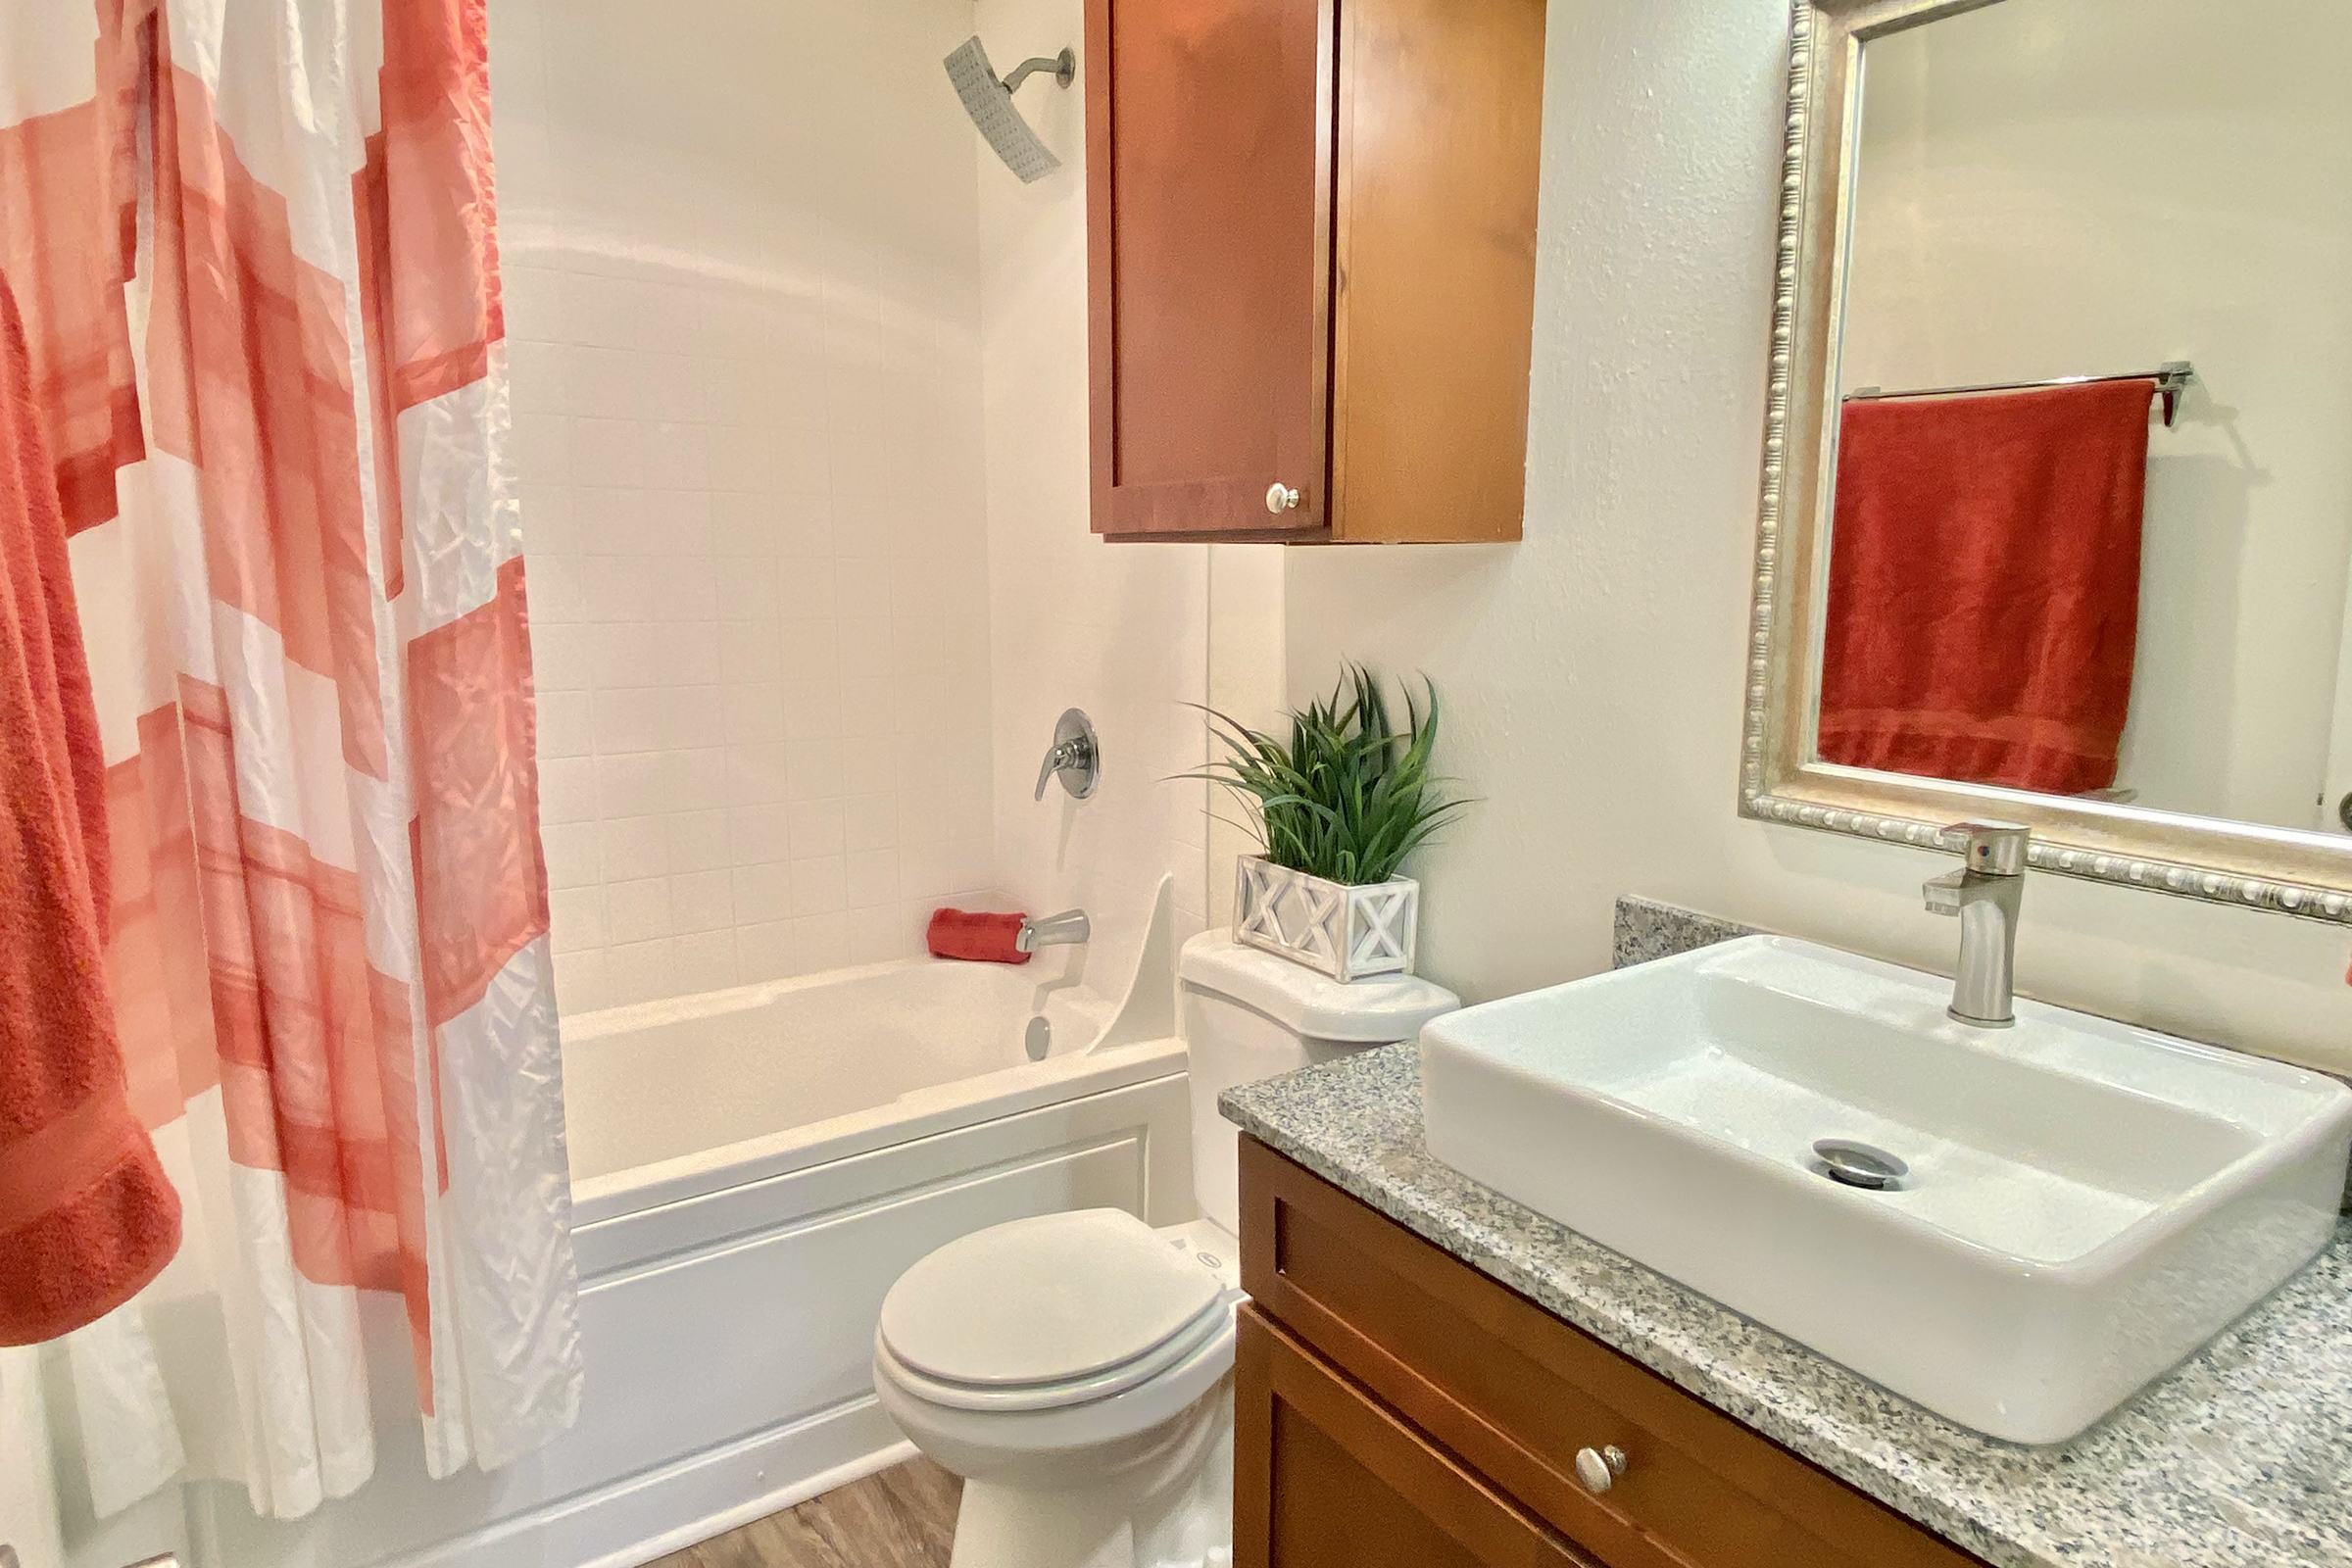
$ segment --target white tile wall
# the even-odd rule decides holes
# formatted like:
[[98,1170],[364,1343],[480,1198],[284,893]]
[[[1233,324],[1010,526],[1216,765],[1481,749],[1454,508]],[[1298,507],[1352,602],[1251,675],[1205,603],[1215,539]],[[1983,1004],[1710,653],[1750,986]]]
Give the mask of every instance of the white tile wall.
[[[1085,983],[1116,986],[1132,967],[1159,879],[1172,873],[1180,938],[1220,917],[1207,907],[1205,786],[1174,779],[1205,759],[1201,714],[1189,706],[1208,698],[1208,546],[1105,544],[1089,532],[1083,79],[1067,93],[1023,94],[1023,110],[1067,169],[1026,187],[988,156],[979,172],[994,686],[997,879],[1030,909],[1085,906],[1095,920]],[[1088,710],[1102,741],[1105,767],[1100,793],[1080,806],[1051,788],[1044,804],[1030,799],[1036,770],[1059,711],[1072,705]],[[1079,0],[979,0],[973,24],[990,41],[1075,38],[1082,29]]]
[[543,810],[562,1004],[574,1011],[919,952],[922,921],[937,903],[991,898],[989,576],[982,467],[976,143],[938,64],[970,28],[969,7],[951,0],[705,0],[690,29],[632,0],[506,0],[492,11],[506,297],[541,719]]

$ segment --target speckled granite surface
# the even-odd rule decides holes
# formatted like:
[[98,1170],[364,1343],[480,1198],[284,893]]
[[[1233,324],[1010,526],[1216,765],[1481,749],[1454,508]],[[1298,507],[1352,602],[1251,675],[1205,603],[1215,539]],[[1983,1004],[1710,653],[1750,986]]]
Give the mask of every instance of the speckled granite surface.
[[1614,919],[1613,967],[1621,968],[1757,933],[1756,928],[1637,897],[1627,896],[1617,899]]
[[[1408,1043],[1226,1093],[1224,1112],[1246,1130],[1450,1252],[1718,1408],[2000,1568],[2352,1568],[2352,1220],[2315,1262],[2193,1358],[2071,1444],[2032,1450],[1968,1433],[1641,1265],[1489,1190],[1429,1157],[1423,1143],[1418,1050]],[[1746,934],[1746,927],[1629,898],[1617,906],[1618,966]]]

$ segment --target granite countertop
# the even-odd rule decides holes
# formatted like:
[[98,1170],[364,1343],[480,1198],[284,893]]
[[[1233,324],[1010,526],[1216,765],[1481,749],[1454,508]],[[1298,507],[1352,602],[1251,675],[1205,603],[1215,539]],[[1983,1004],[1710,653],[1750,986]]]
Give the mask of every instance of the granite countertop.
[[1435,1161],[1424,1149],[1418,1049],[1406,1043],[1225,1093],[1220,1105],[1242,1128],[1445,1250],[1870,1495],[2000,1568],[2273,1568],[2352,1565],[2352,1219],[2311,1266],[2176,1371],[2068,1445],[2027,1449],[1974,1435]]

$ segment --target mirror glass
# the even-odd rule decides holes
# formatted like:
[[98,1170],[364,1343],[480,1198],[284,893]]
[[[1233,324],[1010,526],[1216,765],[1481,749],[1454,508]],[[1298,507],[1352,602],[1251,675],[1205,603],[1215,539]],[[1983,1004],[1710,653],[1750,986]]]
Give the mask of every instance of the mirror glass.
[[2342,835],[2352,814],[2352,663],[2345,633],[2352,538],[2352,5],[2343,0],[2003,0],[1870,37],[1862,47],[1859,120],[1849,149],[1827,550],[1817,585],[1815,756],[1824,762]]

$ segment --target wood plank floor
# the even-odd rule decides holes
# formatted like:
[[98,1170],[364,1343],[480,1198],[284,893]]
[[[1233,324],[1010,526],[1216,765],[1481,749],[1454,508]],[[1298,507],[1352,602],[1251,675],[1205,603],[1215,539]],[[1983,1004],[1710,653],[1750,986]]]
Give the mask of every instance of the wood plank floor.
[[648,1568],[948,1568],[960,1493],[960,1480],[920,1456],[662,1559]]

